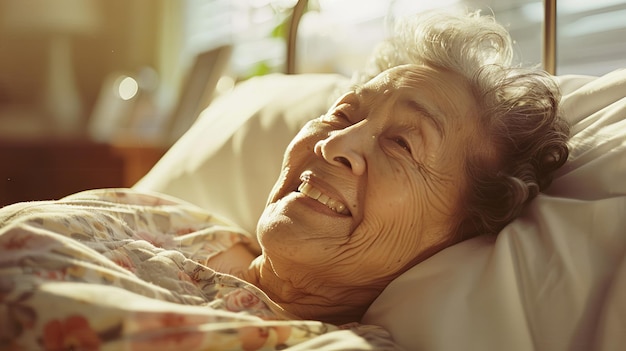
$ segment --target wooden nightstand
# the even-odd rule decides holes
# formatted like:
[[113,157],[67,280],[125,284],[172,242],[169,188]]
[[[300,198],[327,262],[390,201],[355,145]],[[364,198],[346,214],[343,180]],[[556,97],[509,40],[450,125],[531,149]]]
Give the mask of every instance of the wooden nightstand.
[[142,178],[158,161],[166,152],[167,148],[163,146],[142,145],[126,143],[118,143],[109,146],[112,154],[122,159],[123,165],[122,169],[123,187],[130,187]]
[[22,201],[57,199],[76,192],[89,189],[115,187],[130,187],[146,173],[166,151],[165,147],[148,146],[124,144],[112,145],[95,143],[84,140],[0,140],[0,206]]

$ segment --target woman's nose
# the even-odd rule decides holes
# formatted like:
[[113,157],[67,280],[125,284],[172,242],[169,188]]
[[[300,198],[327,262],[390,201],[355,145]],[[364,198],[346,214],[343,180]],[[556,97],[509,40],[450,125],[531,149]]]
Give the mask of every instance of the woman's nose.
[[331,132],[327,138],[320,140],[315,144],[314,150],[315,154],[322,157],[328,162],[335,165],[348,168],[356,175],[363,175],[366,169],[366,161],[364,153],[364,147],[367,142],[360,137],[358,133],[344,129]]

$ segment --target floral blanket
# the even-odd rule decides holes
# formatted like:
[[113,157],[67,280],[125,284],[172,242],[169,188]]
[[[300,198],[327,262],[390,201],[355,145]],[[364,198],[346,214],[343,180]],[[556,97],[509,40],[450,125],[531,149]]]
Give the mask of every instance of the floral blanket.
[[337,326],[316,321],[298,320],[284,311],[257,288],[232,276],[215,272],[203,265],[207,259],[237,243],[246,243],[253,239],[241,229],[194,206],[162,195],[138,193],[128,189],[109,189],[83,192],[58,200],[19,203],[0,209],[0,350],[323,350],[398,350],[387,332],[378,327],[356,324]]

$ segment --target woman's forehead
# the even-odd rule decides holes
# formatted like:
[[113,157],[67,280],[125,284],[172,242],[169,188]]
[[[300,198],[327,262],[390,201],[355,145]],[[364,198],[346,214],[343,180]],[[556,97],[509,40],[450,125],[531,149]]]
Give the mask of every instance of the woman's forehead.
[[355,93],[367,101],[373,101],[375,96],[379,98],[399,93],[416,102],[420,105],[431,106],[432,111],[442,115],[465,115],[476,108],[469,88],[461,76],[455,73],[422,65],[408,64],[388,69],[372,79],[361,87],[355,89]]
[[390,89],[411,88],[419,89],[433,85],[447,85],[445,84],[455,85],[454,82],[462,78],[451,72],[424,65],[411,64],[407,64],[388,69],[382,72],[363,86],[363,90],[378,90],[382,88]]

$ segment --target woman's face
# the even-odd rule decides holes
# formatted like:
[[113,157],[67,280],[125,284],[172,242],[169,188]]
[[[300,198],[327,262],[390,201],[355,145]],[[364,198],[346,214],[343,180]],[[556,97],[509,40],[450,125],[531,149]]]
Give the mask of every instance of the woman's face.
[[461,79],[454,74],[423,66],[405,65],[385,71],[364,85],[342,96],[326,114],[307,123],[287,148],[281,174],[270,195],[268,204],[259,222],[258,235],[265,254],[276,274],[287,277],[297,284],[313,284],[320,279],[326,284],[385,284],[427,252],[439,250],[450,236],[455,215],[462,206],[461,195],[466,184],[464,173],[464,156],[475,144],[472,138],[478,127],[474,117],[476,109],[470,93]]

